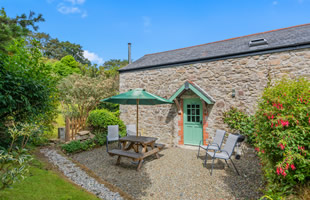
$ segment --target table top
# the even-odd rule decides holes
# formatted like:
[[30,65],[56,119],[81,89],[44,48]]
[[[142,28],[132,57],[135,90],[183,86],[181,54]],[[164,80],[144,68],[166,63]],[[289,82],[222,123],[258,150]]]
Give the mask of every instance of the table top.
[[145,144],[151,143],[156,141],[158,138],[153,137],[141,136],[126,136],[119,139],[121,141],[136,142],[140,143]]

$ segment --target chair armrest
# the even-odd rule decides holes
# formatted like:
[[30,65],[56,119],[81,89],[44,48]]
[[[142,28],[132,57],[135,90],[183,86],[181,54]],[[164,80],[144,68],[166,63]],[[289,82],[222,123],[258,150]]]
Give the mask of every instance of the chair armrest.
[[[220,148],[220,146],[216,143],[211,143],[210,146],[217,146],[218,148],[219,150]],[[209,145],[208,144],[208,146],[209,146]]]

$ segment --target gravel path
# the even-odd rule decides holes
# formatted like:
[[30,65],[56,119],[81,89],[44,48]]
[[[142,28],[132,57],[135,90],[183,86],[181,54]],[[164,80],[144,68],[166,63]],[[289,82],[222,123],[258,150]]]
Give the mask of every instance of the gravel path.
[[160,159],[156,159],[155,156],[148,157],[145,161],[140,171],[136,172],[136,165],[132,164],[130,159],[122,158],[120,166],[115,165],[117,157],[110,157],[106,152],[105,148],[98,148],[93,150],[73,155],[73,159],[81,163],[86,166],[102,179],[116,186],[131,195],[136,199],[200,199],[257,199],[263,195],[259,190],[263,183],[261,179],[261,172],[258,158],[252,153],[242,157],[238,160],[233,160],[241,175],[237,175],[232,167],[232,164],[228,161],[230,168],[228,168],[223,160],[216,160],[212,177],[209,171],[211,164],[210,159],[207,165],[207,168],[203,167],[203,156],[197,159],[197,151],[180,148],[171,148],[165,149],[160,152]]
[[55,165],[58,166],[59,170],[63,172],[65,176],[66,176],[78,185],[79,185],[97,196],[102,199],[109,200],[122,200],[123,198],[117,193],[112,192],[102,184],[97,182],[95,179],[89,176],[82,170],[68,159],[65,157],[57,153],[56,150],[52,149],[45,148],[40,150],[46,157],[48,157],[49,161]]

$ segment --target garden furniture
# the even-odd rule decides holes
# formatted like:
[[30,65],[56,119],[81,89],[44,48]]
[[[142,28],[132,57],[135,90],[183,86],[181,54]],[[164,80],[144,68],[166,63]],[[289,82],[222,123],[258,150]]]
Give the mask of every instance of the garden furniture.
[[117,125],[112,125],[108,126],[108,132],[106,140],[106,148],[107,152],[109,151],[108,147],[108,143],[111,142],[118,141],[118,146],[120,149],[119,137],[120,139],[119,130],[119,126]]
[[[159,148],[155,147],[155,141],[158,139],[154,137],[138,136],[140,137],[134,136],[126,136],[119,139],[119,140],[122,144],[122,149],[115,149],[108,151],[109,155],[112,156],[118,156],[118,158],[116,164],[119,165],[120,163],[121,158],[124,157],[130,158],[134,161],[138,161],[137,171],[139,171],[142,165],[143,161],[143,159],[149,156],[154,155],[158,158],[159,158],[158,151],[159,153]],[[150,147],[150,150],[147,148]],[[132,150],[134,151],[129,151]]]
[[200,149],[201,148],[207,151],[210,150],[211,150],[215,151],[220,149],[222,145],[223,141],[226,131],[222,130],[218,130],[220,129],[216,130],[216,132],[215,137],[212,143],[207,145],[202,145],[203,143],[202,139],[199,144],[199,146],[197,158],[199,157]]
[[212,162],[211,177],[213,171],[214,161],[216,158],[220,159],[224,159],[228,167],[229,167],[228,163],[227,162],[228,159],[231,160],[232,163],[238,175],[240,175],[231,158],[231,156],[234,150],[236,144],[239,137],[238,135],[229,134],[229,135],[226,142],[224,147],[222,148],[224,149],[216,150],[213,152],[207,152],[204,165],[206,166],[207,158],[208,155],[212,157]]
[[128,124],[130,125],[126,125],[126,130],[127,136],[131,136],[129,135],[133,136],[136,136],[136,125],[134,124]]

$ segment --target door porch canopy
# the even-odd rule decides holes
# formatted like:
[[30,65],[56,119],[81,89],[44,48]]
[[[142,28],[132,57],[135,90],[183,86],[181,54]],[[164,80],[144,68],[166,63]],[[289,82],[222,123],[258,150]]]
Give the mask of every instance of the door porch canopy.
[[178,101],[175,99],[180,96],[185,92],[189,90],[190,90],[202,99],[205,103],[210,104],[215,104],[216,101],[205,91],[196,84],[195,83],[190,81],[186,81],[169,99],[171,101],[175,101],[175,102],[179,108]]

